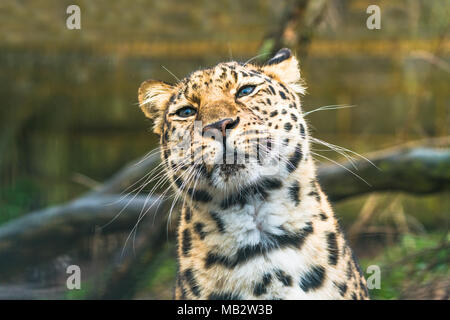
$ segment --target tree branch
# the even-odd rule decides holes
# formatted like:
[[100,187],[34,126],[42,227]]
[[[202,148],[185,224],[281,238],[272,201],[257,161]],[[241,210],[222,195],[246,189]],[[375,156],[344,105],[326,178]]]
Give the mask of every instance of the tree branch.
[[[318,175],[321,185],[331,201],[336,201],[370,192],[381,191],[398,191],[419,194],[423,194],[450,190],[450,149],[439,149],[428,147],[417,147],[403,146],[374,153],[367,156],[378,168],[363,159],[356,161],[357,172],[348,161],[341,166],[333,165],[323,166],[318,169]],[[369,183],[368,185],[347,171],[352,170]]]
[[54,257],[69,250],[77,245],[79,241],[89,235],[93,235],[96,227],[108,226],[102,229],[102,233],[107,234],[117,232],[130,231],[138,220],[140,213],[148,210],[147,215],[161,215],[164,211],[163,201],[154,197],[147,198],[141,195],[127,197],[110,193],[119,193],[146,174],[158,163],[159,155],[155,154],[140,161],[127,166],[116,174],[97,189],[71,202],[30,213],[0,226],[0,277],[19,272],[25,268]]
[[140,213],[148,210],[147,215],[165,216],[161,207],[162,201],[152,197],[148,199],[144,196],[138,196],[130,202],[124,211],[118,215],[128,202],[128,198],[120,200],[119,196],[88,196],[63,205],[53,207],[32,213],[6,224],[0,227],[0,277],[14,271],[19,271],[20,267],[32,266],[38,263],[57,256],[76,246],[80,240],[84,239],[89,235],[93,235],[96,228],[110,224],[101,230],[104,235],[120,231],[131,231],[138,220]]
[[272,56],[283,47],[295,48],[301,60],[306,57],[309,46],[311,42],[313,33],[321,21],[326,8],[327,0],[293,0],[288,2],[282,14],[279,22],[267,35],[263,40],[259,52],[262,57],[261,61],[267,60],[267,55]]

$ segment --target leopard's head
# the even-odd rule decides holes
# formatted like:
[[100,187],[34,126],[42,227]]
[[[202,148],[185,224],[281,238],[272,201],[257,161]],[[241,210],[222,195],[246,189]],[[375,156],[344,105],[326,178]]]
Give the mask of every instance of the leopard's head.
[[221,63],[211,68],[196,71],[174,85],[159,81],[152,80],[144,81],[139,90],[139,98],[140,106],[146,116],[154,121],[154,130],[160,137],[162,159],[175,188],[190,193],[195,189],[208,190],[208,198],[245,188],[273,175],[282,180],[294,173],[302,170],[302,160],[309,151],[306,124],[302,114],[300,100],[298,95],[304,92],[297,60],[288,49],[282,49],[263,66],[234,62]]

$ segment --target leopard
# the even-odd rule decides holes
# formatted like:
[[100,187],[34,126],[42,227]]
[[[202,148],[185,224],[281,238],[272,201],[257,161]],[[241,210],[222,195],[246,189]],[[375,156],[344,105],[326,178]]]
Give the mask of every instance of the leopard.
[[318,181],[315,160],[311,151],[309,129],[302,109],[301,98],[305,93],[306,86],[299,67],[299,61],[290,49],[283,48],[264,63],[228,61],[219,63],[212,67],[194,71],[174,84],[157,80],[145,80],[138,89],[139,105],[145,116],[153,122],[153,132],[159,135],[161,160],[172,190],[180,202],[177,235],[177,273],[173,298],[179,300],[299,300],[330,299],[370,300],[366,281],[357,259],[346,239],[340,223]]

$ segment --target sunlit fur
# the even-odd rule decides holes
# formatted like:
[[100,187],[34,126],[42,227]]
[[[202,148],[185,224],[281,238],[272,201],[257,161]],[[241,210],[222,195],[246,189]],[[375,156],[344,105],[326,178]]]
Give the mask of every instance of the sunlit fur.
[[[179,270],[175,297],[181,299],[365,299],[368,295],[364,278],[348,245],[325,195],[317,182],[309,135],[298,94],[304,93],[297,60],[288,49],[283,49],[265,65],[243,64],[235,62],[221,63],[209,69],[196,71],[174,85],[152,80],[144,82],[139,91],[140,105],[146,116],[154,120],[154,131],[160,135],[162,162],[176,194],[175,199],[181,201],[182,211],[178,234],[178,254]],[[224,119],[238,119],[236,126],[227,131],[225,145],[231,159],[243,159],[244,163],[222,165],[224,147],[220,129],[213,137],[203,135],[208,126]],[[177,115],[177,110],[188,105],[197,109],[195,116],[184,118]],[[241,97],[236,96],[239,88],[253,84],[255,88],[249,95]],[[348,151],[329,145],[346,155]]]

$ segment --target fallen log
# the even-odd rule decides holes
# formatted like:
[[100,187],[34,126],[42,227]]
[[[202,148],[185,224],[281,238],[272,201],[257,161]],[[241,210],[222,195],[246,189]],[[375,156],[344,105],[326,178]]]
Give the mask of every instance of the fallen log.
[[154,197],[138,196],[128,203],[129,199],[111,195],[98,195],[85,197],[60,206],[56,206],[29,214],[4,225],[0,229],[0,278],[4,275],[10,275],[14,272],[18,272],[28,266],[32,266],[62,254],[75,247],[83,239],[94,234],[96,228],[101,228],[101,234],[109,234],[117,232],[131,231],[138,220],[141,213],[147,211],[148,216],[163,215],[162,200]]
[[[427,147],[419,147],[414,148],[402,147],[374,153],[368,156],[373,165],[363,158],[355,162],[356,171],[349,162],[341,164],[343,166],[333,165],[322,166],[317,170],[320,183],[331,201],[337,201],[371,192],[382,191],[397,191],[415,194],[424,194],[444,191],[450,189],[450,149],[438,149]],[[349,169],[359,175],[365,182],[351,174]]]

